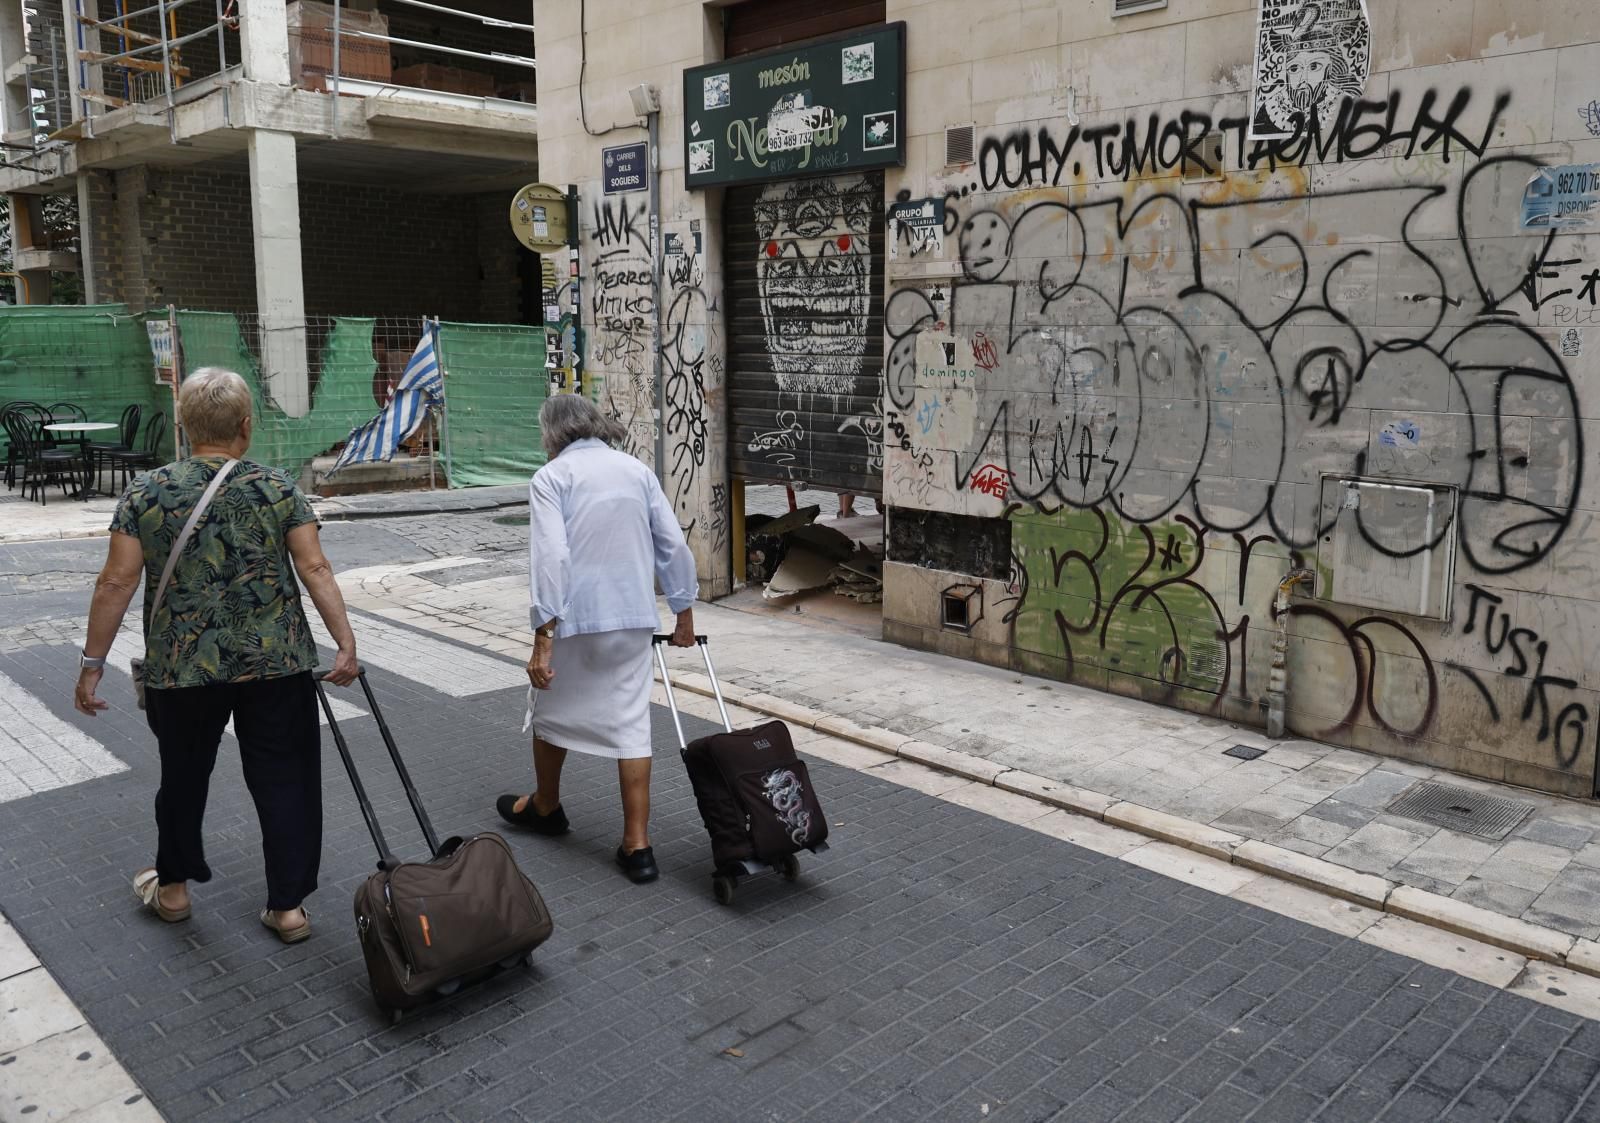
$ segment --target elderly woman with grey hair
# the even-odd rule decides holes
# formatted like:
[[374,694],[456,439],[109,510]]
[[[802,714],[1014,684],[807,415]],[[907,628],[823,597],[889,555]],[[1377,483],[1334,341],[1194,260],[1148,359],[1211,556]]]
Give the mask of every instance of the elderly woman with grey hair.
[[96,696],[105,664],[127,608],[143,576],[144,704],[148,724],[158,743],[161,782],[155,799],[156,863],[134,875],[139,900],[165,922],[180,922],[192,914],[188,883],[211,880],[201,833],[210,779],[224,730],[232,720],[244,776],[261,824],[268,900],[259,920],[286,944],[304,940],[312,929],[302,901],[317,887],[322,829],[320,734],[314,683],[318,654],[300,595],[302,581],[339,650],[328,680],[344,686],[357,676],[355,642],[334,572],[320,547],[317,522],[308,501],[285,472],[244,459],[252,436],[252,397],[247,383],[235,372],[210,367],[191,374],[179,390],[178,415],[192,446],[192,455],[138,476],[121,499],[111,524],[108,557],[95,586],[75,697],[76,709],[93,718],[109,706]]
[[588,398],[569,394],[548,398],[539,415],[547,461],[530,482],[530,620],[536,643],[526,669],[531,683],[527,728],[532,727],[536,789],[530,796],[502,795],[496,808],[504,820],[546,835],[564,834],[571,828],[560,802],[560,775],[569,750],[617,760],[623,810],[623,838],[615,859],[625,875],[638,884],[656,879],[658,870],[648,836],[651,749],[649,708],[652,636],[659,622],[654,591],[658,583],[677,619],[672,641],[677,646],[693,645],[692,605],[697,595],[696,567],[670,505],[653,473],[637,459],[611,447],[623,434]]

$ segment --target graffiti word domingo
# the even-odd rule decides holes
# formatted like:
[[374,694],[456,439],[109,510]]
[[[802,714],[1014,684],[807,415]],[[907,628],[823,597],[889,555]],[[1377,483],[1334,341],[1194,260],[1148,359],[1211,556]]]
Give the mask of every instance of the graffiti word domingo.
[[1173,120],[1152,112],[1144,123],[1130,116],[1125,123],[1086,127],[1073,125],[1063,138],[1047,127],[985,138],[979,150],[979,171],[983,189],[1053,186],[1085,174],[1092,156],[1094,179],[1119,178],[1125,181],[1142,174],[1178,170],[1183,174],[1218,172],[1203,149],[1207,135],[1217,130],[1230,135],[1234,166],[1251,169],[1364,159],[1391,145],[1404,144],[1403,156],[1437,151],[1448,162],[1452,145],[1476,157],[1483,154],[1511,97],[1500,94],[1481,133],[1469,137],[1461,125],[1473,97],[1465,87],[1439,112],[1437,92],[1426,92],[1411,111],[1409,123],[1401,124],[1404,95],[1397,90],[1385,101],[1345,98],[1326,128],[1317,115],[1299,118],[1289,136],[1250,142],[1248,116],[1214,118],[1205,112],[1186,110]]

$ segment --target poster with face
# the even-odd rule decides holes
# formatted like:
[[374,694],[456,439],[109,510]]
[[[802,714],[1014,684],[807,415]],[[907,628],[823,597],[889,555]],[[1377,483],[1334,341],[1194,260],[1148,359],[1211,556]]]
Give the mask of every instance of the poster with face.
[[864,175],[767,184],[754,211],[759,240],[756,275],[768,352],[780,391],[832,395],[849,395],[862,370],[870,310],[872,199]]
[[1368,77],[1371,52],[1371,30],[1365,0],[1261,0],[1255,60],[1250,135],[1252,139],[1288,138],[1311,128],[1313,121],[1325,127],[1333,121],[1344,98],[1359,98]]

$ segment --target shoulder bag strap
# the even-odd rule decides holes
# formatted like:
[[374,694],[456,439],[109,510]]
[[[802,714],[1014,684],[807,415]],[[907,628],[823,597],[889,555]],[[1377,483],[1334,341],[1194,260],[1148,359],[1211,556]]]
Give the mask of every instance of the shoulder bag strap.
[[151,610],[152,618],[158,612],[179,558],[216,493],[239,462],[237,459],[230,459],[218,470],[185,524],[173,546],[161,575]]

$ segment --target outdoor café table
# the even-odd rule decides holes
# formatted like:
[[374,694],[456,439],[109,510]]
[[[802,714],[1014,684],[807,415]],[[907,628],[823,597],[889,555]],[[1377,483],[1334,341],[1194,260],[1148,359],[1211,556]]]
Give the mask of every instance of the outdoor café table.
[[85,470],[85,485],[72,497],[85,500],[97,494],[89,484],[90,454],[91,434],[108,430],[120,429],[120,424],[107,422],[89,422],[66,421],[47,424],[42,427],[47,431],[68,434],[77,433]]

